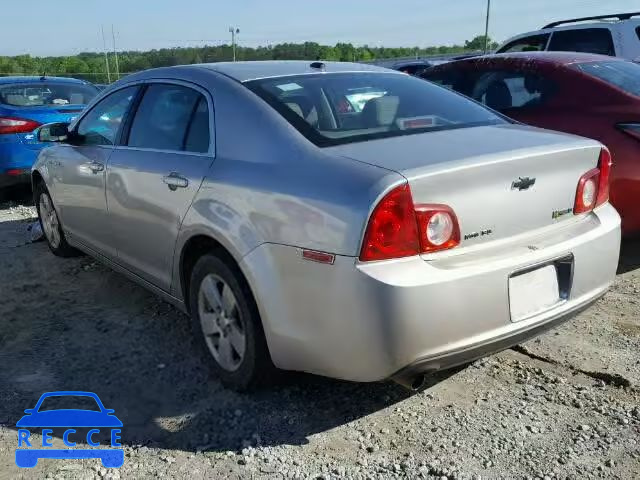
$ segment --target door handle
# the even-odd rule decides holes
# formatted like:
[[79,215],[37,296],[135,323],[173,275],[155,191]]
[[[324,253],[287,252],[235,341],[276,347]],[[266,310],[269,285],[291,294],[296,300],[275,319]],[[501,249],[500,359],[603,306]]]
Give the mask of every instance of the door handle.
[[163,177],[163,182],[168,185],[170,190],[174,191],[178,188],[187,188],[189,183],[188,179],[183,177],[175,172],[173,172],[168,175]]
[[104,170],[104,165],[100,163],[96,162],[92,162],[88,164],[89,169],[95,174],[100,172]]

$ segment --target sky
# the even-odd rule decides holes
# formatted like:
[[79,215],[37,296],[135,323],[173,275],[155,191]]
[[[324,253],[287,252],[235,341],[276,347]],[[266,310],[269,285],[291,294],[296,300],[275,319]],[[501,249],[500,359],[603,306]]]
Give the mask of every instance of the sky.
[[[34,56],[75,54],[84,51],[99,51],[103,49],[102,26],[110,49],[112,45],[111,29],[113,24],[117,50],[145,50],[158,48],[230,43],[229,26],[240,28],[239,45],[254,46],[290,42],[314,41],[325,44],[348,42],[359,45],[384,46],[425,46],[462,43],[484,32],[487,0],[178,0],[60,0],[53,5],[50,1],[30,0],[27,8],[24,2],[3,1],[0,35],[0,55],[30,54]],[[536,29],[553,20],[640,10],[640,0],[491,0],[490,36],[500,42],[513,35]]]

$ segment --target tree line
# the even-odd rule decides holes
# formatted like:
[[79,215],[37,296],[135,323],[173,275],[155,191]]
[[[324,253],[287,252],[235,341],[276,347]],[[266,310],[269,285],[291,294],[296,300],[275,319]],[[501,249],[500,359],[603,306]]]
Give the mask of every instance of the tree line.
[[[462,53],[468,51],[483,50],[486,38],[481,35],[460,45],[436,46],[423,48],[417,47],[389,47],[355,46],[349,43],[337,43],[332,46],[319,44],[314,42],[296,43],[286,43],[252,48],[239,46],[236,49],[236,60],[324,60],[364,62],[388,58]],[[71,56],[37,57],[26,54],[17,56],[0,56],[0,75],[35,75],[68,76],[85,79],[97,83],[106,83],[108,80],[104,53],[94,52],[86,52]],[[233,50],[231,45],[226,44],[214,46],[167,48],[147,51],[118,51],[118,64],[121,75],[151,68],[187,64],[229,61],[233,58]],[[108,52],[112,82],[115,78],[115,60],[113,52]],[[493,49],[497,48],[497,44],[489,39],[489,47]]]

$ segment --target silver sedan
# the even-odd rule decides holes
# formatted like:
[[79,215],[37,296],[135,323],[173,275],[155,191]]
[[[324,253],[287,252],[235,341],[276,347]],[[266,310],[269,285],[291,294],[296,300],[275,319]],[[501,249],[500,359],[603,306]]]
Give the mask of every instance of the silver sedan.
[[561,323],[602,296],[614,279],[620,246],[620,217],[607,201],[611,156],[599,142],[518,125],[457,94],[422,80],[373,66],[326,62],[243,62],[161,68],[130,75],[104,91],[72,124],[48,124],[38,130],[39,139],[53,143],[41,153],[32,173],[36,205],[51,251],[63,257],[85,252],[120,271],[190,314],[201,350],[226,386],[245,390],[268,380],[277,367],[362,382],[391,378],[417,389],[428,372],[459,365],[519,343]]

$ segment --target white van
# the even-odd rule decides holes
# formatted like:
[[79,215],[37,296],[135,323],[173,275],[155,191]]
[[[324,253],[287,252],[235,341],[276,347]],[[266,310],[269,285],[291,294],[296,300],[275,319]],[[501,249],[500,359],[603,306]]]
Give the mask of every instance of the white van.
[[570,51],[592,53],[621,57],[634,61],[640,61],[640,12],[588,17],[557,21],[545,26],[540,30],[523,34],[510,38],[495,53],[502,53],[526,51]]

